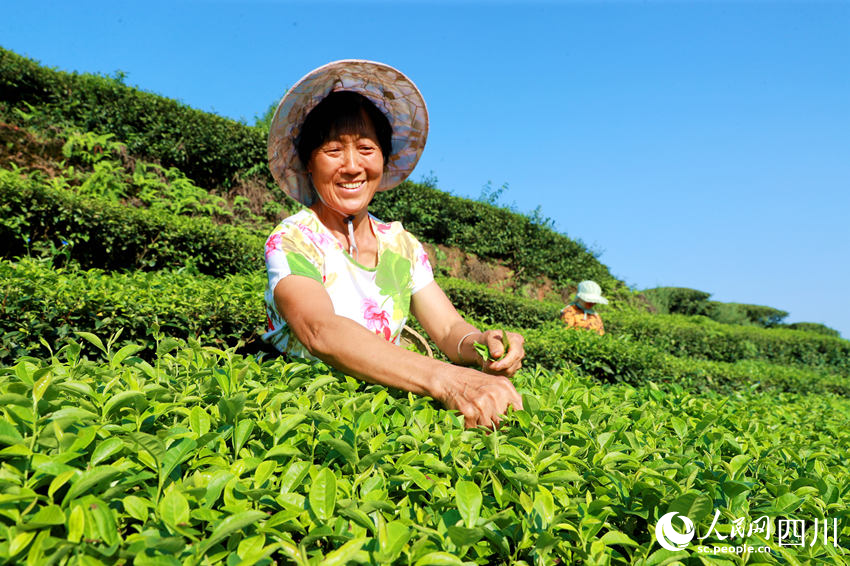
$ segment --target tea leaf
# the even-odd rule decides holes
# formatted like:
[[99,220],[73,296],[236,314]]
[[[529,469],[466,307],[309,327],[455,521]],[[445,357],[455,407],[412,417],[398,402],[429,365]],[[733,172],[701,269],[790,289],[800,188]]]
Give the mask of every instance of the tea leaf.
[[201,436],[207,434],[210,430],[211,422],[209,414],[200,406],[194,406],[190,413],[190,425],[192,430],[196,435]]
[[344,566],[349,563],[369,539],[365,537],[359,537],[348,541],[337,549],[327,554],[322,561],[323,566]]
[[330,469],[323,468],[313,480],[309,493],[309,500],[311,509],[320,520],[327,521],[332,517],[335,506],[336,496],[336,477]]
[[72,501],[78,496],[83,494],[97,485],[104,482],[110,481],[117,476],[123,474],[120,469],[110,466],[101,466],[99,467],[94,467],[81,473],[77,480],[73,482],[65,497],[64,501]]
[[188,502],[184,496],[176,489],[172,489],[166,493],[160,502],[158,510],[161,518],[168,524],[175,527],[189,522],[190,510]]
[[99,444],[92,453],[89,463],[91,467],[97,466],[98,464],[121,451],[124,446],[124,444],[122,440],[116,437],[110,437]]
[[470,528],[475,527],[478,520],[482,503],[482,495],[480,489],[475,483],[467,481],[458,481],[455,486],[455,497],[458,510],[464,520],[466,527]]
[[130,516],[144,523],[148,515],[148,504],[141,498],[130,494],[129,496],[125,497],[122,502],[125,510]]
[[85,523],[85,517],[83,508],[79,505],[75,505],[72,509],[68,521],[68,531],[67,540],[73,543],[78,543],[80,540],[84,531]]
[[136,344],[128,344],[123,347],[117,352],[115,353],[110,361],[110,367],[115,368],[121,365],[126,358],[144,349],[143,346]]
[[83,338],[103,352],[106,353],[107,351],[100,338],[96,335],[89,332],[79,331],[74,334]]
[[199,544],[199,553],[202,557],[216,544],[221,540],[236,532],[238,532],[266,517],[266,514],[260,511],[252,510],[243,511],[227,517],[217,525],[208,538]]
[[453,555],[445,552],[430,552],[415,562],[415,566],[461,566],[464,564],[460,559]]
[[192,454],[197,445],[195,440],[183,437],[177,440],[169,447],[162,458],[159,485],[162,486],[167,478],[176,467],[184,461],[192,456]]

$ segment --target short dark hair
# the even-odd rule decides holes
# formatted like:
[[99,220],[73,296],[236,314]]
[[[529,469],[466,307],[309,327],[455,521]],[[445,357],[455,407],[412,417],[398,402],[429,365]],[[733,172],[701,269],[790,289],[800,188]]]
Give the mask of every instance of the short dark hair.
[[334,91],[327,96],[308,113],[302,125],[300,134],[295,142],[299,158],[306,169],[314,150],[327,141],[343,134],[364,134],[368,128],[367,117],[373,127],[386,164],[392,151],[392,129],[388,119],[380,109],[370,100],[357,92],[349,91]]

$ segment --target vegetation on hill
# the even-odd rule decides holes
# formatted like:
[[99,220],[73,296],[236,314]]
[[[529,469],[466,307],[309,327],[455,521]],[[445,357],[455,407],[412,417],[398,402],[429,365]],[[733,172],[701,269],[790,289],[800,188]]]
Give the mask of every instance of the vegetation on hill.
[[[111,134],[111,141],[123,143],[131,155],[155,162],[166,168],[176,167],[195,184],[217,194],[226,195],[234,185],[252,177],[254,186],[268,187],[267,193],[282,202],[284,196],[271,182],[262,130],[192,109],[173,100],[132,88],[115,78],[63,72],[46,68],[0,47],[0,116],[8,121],[23,120],[33,128],[45,132],[50,128],[101,136]],[[545,220],[536,220],[488,204],[450,196],[426,185],[407,182],[398,189],[379,195],[373,206],[375,214],[385,219],[400,220],[426,242],[460,247],[483,258],[505,263],[521,283],[548,277],[562,287],[590,277],[612,289],[622,286],[594,256],[581,245],[552,230]]]

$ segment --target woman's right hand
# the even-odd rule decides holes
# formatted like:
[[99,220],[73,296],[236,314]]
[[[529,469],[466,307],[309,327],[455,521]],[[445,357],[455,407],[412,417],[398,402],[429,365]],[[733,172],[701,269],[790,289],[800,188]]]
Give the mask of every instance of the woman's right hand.
[[440,392],[435,396],[447,409],[459,411],[463,416],[466,429],[481,426],[492,430],[500,426],[501,418],[506,412],[509,406],[516,410],[523,410],[522,399],[509,379],[500,375],[489,375],[473,369],[451,366],[454,370],[443,375]]

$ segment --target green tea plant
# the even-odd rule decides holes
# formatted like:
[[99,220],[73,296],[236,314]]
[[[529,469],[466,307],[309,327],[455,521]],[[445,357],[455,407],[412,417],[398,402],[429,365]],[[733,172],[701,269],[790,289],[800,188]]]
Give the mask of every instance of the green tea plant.
[[[141,347],[83,332],[45,360],[25,357],[0,370],[3,507],[0,511],[0,557],[25,564],[271,564],[272,560],[304,564],[388,563],[435,564],[668,563],[674,559],[696,564],[702,560],[693,549],[675,553],[659,548],[653,536],[655,521],[670,510],[687,511],[704,534],[714,508],[724,517],[767,515],[771,520],[838,516],[841,545],[821,544],[791,551],[765,540],[773,552],[757,556],[762,563],[843,563],[846,557],[848,487],[846,399],[831,396],[769,395],[747,392],[730,397],[695,397],[679,388],[599,386],[566,372],[524,371],[514,379],[524,398],[524,410],[509,413],[500,431],[463,430],[460,418],[429,401],[363,383],[328,369],[324,364],[249,357],[156,335],[156,356],[148,362],[135,355]],[[99,354],[84,356],[83,343]]]
[[24,178],[10,171],[0,170],[0,210],[3,220],[0,224],[0,258],[25,255],[28,247],[40,242],[57,242],[64,240],[73,244],[72,258],[83,266],[110,269],[158,269],[192,264],[201,273],[247,273],[262,270],[265,235],[234,226],[217,224],[208,218],[191,218],[162,211],[131,207],[115,202],[112,196],[84,196],[62,189],[52,188],[33,179]]
[[[201,275],[192,271],[112,273],[51,266],[51,262],[24,260],[17,262],[0,261],[0,360],[28,354],[44,355],[43,339],[55,350],[75,331],[114,333],[122,328],[124,339],[143,343],[149,340],[150,328],[158,324],[170,334],[180,338],[197,337],[206,343],[233,346],[241,342],[245,353],[263,350],[259,338],[264,323],[262,297],[265,281],[262,272],[248,276],[234,275],[221,278]],[[734,391],[751,387],[813,393],[828,391],[850,396],[845,377],[826,372],[753,360],[741,360],[731,363],[676,357],[627,336],[605,336],[564,328],[559,321],[536,328],[523,329],[500,324],[492,326],[520,332],[525,336],[526,364],[538,364],[553,370],[566,367],[604,382],[621,381],[636,384],[650,381],[679,384],[692,390]],[[472,319],[481,329],[491,326]]]
[[0,101],[8,105],[10,114],[19,109],[30,113],[28,124],[45,128],[59,126],[103,135],[112,134],[115,140],[125,144],[130,154],[160,163],[166,167],[175,166],[200,185],[210,187],[227,187],[237,173],[265,160],[266,140],[261,131],[225,118],[193,109],[177,101],[129,87],[117,78],[64,72],[47,68],[5,49],[0,49]]

